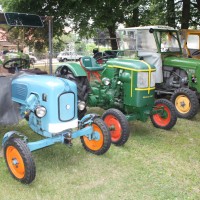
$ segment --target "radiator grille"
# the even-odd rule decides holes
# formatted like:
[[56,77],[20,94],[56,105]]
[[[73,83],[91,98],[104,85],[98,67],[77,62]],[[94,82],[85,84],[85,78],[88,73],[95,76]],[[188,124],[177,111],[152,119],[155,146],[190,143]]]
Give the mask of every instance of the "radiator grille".
[[65,93],[61,95],[60,94],[59,101],[59,117],[61,121],[67,121],[72,120],[75,116],[75,105],[76,107],[75,101],[75,97],[74,93]]
[[12,97],[16,99],[23,100],[23,101],[26,100],[28,92],[28,89],[26,85],[22,84],[13,84],[12,87]]

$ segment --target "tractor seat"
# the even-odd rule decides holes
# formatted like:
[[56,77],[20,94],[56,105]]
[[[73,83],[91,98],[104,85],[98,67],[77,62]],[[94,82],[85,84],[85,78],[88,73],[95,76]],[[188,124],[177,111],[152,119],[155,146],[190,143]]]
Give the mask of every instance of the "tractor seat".
[[82,66],[85,68],[87,69],[85,70],[92,71],[101,71],[105,68],[101,66],[100,66],[93,57],[85,56],[86,57],[82,57],[80,61]]

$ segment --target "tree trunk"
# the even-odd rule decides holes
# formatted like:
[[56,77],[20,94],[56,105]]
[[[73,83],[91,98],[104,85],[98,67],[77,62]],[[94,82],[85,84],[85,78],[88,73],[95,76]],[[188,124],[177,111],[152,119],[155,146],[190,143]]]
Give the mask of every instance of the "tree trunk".
[[168,26],[174,27],[174,29],[176,25],[175,24],[175,7],[174,0],[167,0],[167,17],[166,15],[168,22]]
[[108,28],[107,26],[109,33],[111,46],[112,50],[117,50],[118,48],[116,37],[115,26],[109,26]]
[[189,27],[190,13],[190,0],[184,0],[183,3],[182,14],[181,25],[181,29],[188,29]]
[[196,0],[198,9],[199,13],[200,11],[200,0]]
[[130,18],[127,22],[126,20],[126,26],[129,27],[138,27],[140,25],[139,22],[138,18],[139,16],[139,11],[138,7],[136,8],[131,12],[133,13],[132,16],[133,16],[131,20]]

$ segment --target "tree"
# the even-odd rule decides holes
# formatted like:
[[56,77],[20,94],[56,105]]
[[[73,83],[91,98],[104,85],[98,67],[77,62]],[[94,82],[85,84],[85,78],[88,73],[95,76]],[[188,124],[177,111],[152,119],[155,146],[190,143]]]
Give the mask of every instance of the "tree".
[[190,0],[184,0],[183,3],[182,13],[181,24],[181,29],[188,29],[189,27],[190,13]]
[[[123,1],[115,0],[104,1],[96,0],[91,1],[81,0],[70,0],[62,1],[64,0],[50,1],[45,1],[41,0],[37,1],[33,0],[20,0],[16,1],[8,0],[2,0],[3,4],[3,7],[10,11],[27,12],[36,13],[43,16],[48,15],[54,15],[54,33],[56,32],[59,36],[62,31],[65,23],[67,24],[66,18],[73,19],[74,24],[72,24],[74,29],[80,33],[80,35],[95,35],[95,29],[107,29],[109,34],[109,38],[116,38],[115,31],[119,23],[126,23],[127,25],[138,26],[139,24],[138,18],[139,14],[138,6],[145,2],[144,0],[127,0]],[[117,45],[116,40],[110,40],[113,49],[117,49]]]
[[[123,24],[126,26],[154,25],[156,24],[173,26],[174,27],[181,23],[181,28],[187,28],[191,25],[195,27],[200,24],[200,0],[127,0],[109,0],[105,1],[95,0],[91,1],[83,0],[59,0],[55,1],[51,0],[20,0],[16,1],[10,0],[0,0],[6,11],[35,13],[41,16],[53,16],[53,30],[54,36],[60,37],[62,35],[64,26],[69,26],[78,33],[82,37],[97,37],[97,30],[107,31],[110,38],[116,38],[115,32],[119,24]],[[43,40],[37,40],[46,44],[48,40],[48,27],[45,21],[45,29],[40,31],[30,30],[26,31],[27,35],[27,42],[32,43],[34,42],[28,40],[31,33],[34,37],[31,38],[46,36]],[[117,49],[117,45],[116,40],[110,40],[111,42],[112,49]]]
[[175,22],[175,5],[174,0],[167,0],[167,13],[166,17],[168,22],[168,26],[170,26],[175,28],[176,27]]
[[61,0],[55,1],[49,1],[37,0],[39,1],[31,0],[21,0],[17,1],[7,0],[1,0],[0,3],[2,4],[4,11],[15,12],[28,13],[32,13],[37,14],[41,16],[44,22],[44,28],[42,29],[24,28],[25,32],[24,38],[24,42],[29,45],[33,45],[40,50],[48,45],[48,21],[46,17],[44,16],[53,16],[53,24],[54,36],[56,32],[57,37],[58,36],[63,34],[65,16],[63,13],[64,8],[61,6],[60,10],[58,10]]

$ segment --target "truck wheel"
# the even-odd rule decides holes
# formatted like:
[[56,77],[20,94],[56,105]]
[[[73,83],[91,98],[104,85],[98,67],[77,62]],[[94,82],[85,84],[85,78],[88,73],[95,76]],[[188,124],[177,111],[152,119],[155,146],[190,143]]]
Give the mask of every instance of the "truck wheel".
[[64,57],[63,62],[67,62],[69,60],[65,58]]
[[120,111],[116,109],[109,109],[103,113],[102,118],[110,131],[111,137],[111,142],[117,146],[120,146],[126,143],[129,137],[130,131],[128,122],[124,114]]
[[180,88],[176,90],[175,91],[171,97],[171,100],[172,102],[175,106],[176,112],[178,117],[183,118],[190,119],[196,115],[198,111],[199,106],[199,102],[197,96],[194,91],[191,90],[187,88]]
[[159,128],[167,130],[171,129],[176,123],[177,119],[177,117],[174,105],[169,100],[165,99],[159,99],[155,101],[155,105],[154,109],[157,110],[163,107],[164,111],[163,109],[164,112],[155,114],[154,115],[150,115],[151,120],[153,124],[156,128]]
[[25,184],[29,184],[35,179],[36,171],[35,164],[30,151],[25,142],[24,142],[19,138],[11,138],[7,140],[4,146],[4,157],[6,161],[7,166],[12,176],[19,181]]
[[111,144],[111,140],[109,131],[107,127],[103,121],[103,120],[99,118],[95,118],[92,124],[93,128],[93,129],[96,133],[97,131],[100,136],[99,140],[95,139],[90,140],[87,136],[81,136],[81,140],[82,144],[85,149],[86,150],[92,153],[97,155],[101,155],[108,151],[108,148],[109,150]]

